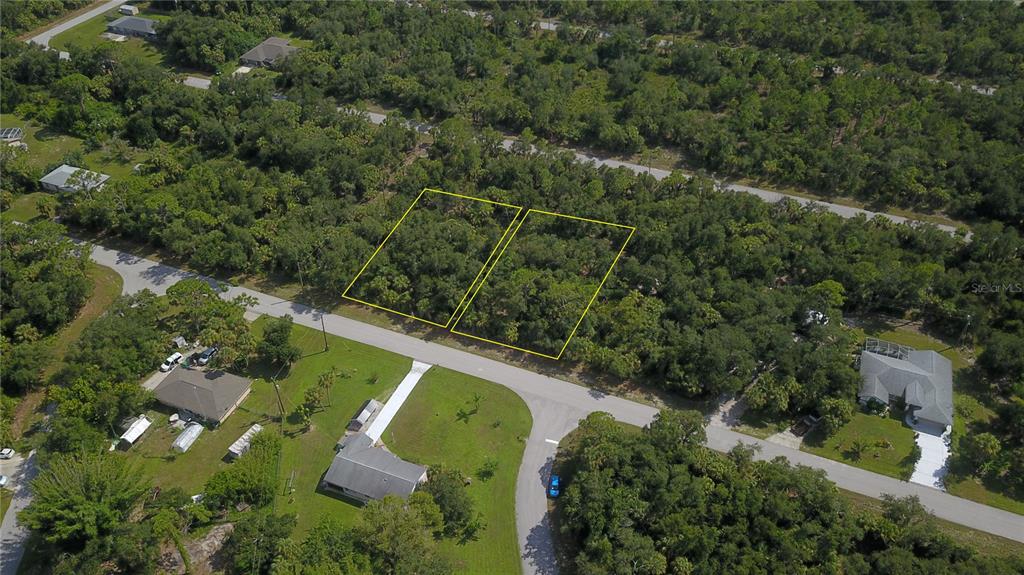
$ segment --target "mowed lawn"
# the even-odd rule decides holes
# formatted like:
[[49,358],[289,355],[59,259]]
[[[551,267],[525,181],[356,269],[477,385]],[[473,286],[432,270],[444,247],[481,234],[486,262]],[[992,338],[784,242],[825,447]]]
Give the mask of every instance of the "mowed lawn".
[[[444,464],[457,469],[473,482],[467,488],[486,524],[476,540],[461,542],[456,538],[443,540],[442,547],[455,564],[455,572],[461,574],[508,574],[521,572],[515,522],[515,487],[526,439],[532,427],[532,419],[526,404],[511,390],[473,377],[434,366],[425,374],[382,438],[391,451],[407,460],[426,465]],[[490,461],[496,462],[495,474],[489,479],[482,479],[479,472]]]
[[[893,411],[887,416],[875,415],[857,411],[849,423],[826,440],[818,430],[810,432],[803,442],[802,450],[860,467],[874,472],[898,478],[907,478],[913,470],[914,464],[908,459],[914,446],[914,431],[902,422],[902,412]],[[860,454],[855,453],[858,442],[862,449]]]
[[[351,524],[358,518],[360,508],[348,502],[317,491],[319,481],[334,457],[334,447],[355,411],[368,398],[386,399],[411,367],[410,359],[328,334],[329,352],[323,352],[323,337],[320,332],[296,325],[293,330],[293,341],[303,350],[303,356],[279,381],[286,419],[280,426],[275,419],[279,411],[276,394],[269,378],[278,371],[263,365],[253,365],[247,375],[255,378],[250,396],[217,430],[205,430],[188,452],[176,455],[169,448],[179,431],[167,426],[167,410],[155,411],[155,424],[128,454],[141,462],[145,472],[161,487],[180,487],[190,494],[200,493],[206,481],[218,470],[230,465],[225,459],[228,447],[254,423],[260,423],[266,430],[282,432],[284,439],[280,469],[281,487],[276,505],[277,513],[295,513],[299,524],[294,536],[300,537],[324,515],[331,515]],[[351,376],[341,378],[331,391],[331,405],[313,416],[311,429],[306,432],[291,414],[302,403],[305,390],[317,383],[318,377],[333,366],[348,372]],[[266,320],[261,318],[253,324],[255,332],[260,333]]]

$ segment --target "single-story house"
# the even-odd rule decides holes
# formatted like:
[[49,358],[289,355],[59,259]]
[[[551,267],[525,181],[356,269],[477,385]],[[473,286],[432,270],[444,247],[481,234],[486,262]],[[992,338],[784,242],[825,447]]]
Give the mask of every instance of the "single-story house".
[[298,50],[298,48],[289,45],[289,40],[275,37],[270,37],[242,55],[239,60],[243,66],[247,66],[251,68],[260,66],[267,67],[271,66],[281,59],[285,58]]
[[157,400],[170,407],[189,412],[215,426],[222,422],[241,404],[251,391],[251,381],[246,378],[230,374],[220,370],[208,371],[200,371],[183,367],[173,371],[154,391]]
[[56,192],[71,192],[84,190],[101,189],[110,176],[65,164],[63,164],[46,175],[40,181],[43,189]]
[[382,403],[374,399],[369,399],[361,406],[359,410],[349,422],[347,429],[351,431],[360,431],[379,411],[383,407]]
[[126,431],[119,437],[119,446],[124,449],[127,449],[133,445],[152,424],[145,414],[141,414],[129,425]]
[[147,39],[153,39],[157,37],[157,32],[155,27],[156,21],[151,19],[134,16],[123,16],[109,23],[106,26],[108,32],[125,36],[132,36]]
[[322,486],[327,489],[337,491],[349,497],[364,502],[383,498],[388,495],[394,495],[405,498],[412,494],[419,485],[427,480],[427,468],[403,460],[381,447],[374,446],[374,440],[365,434],[359,433],[348,438],[343,447],[337,454],[322,481]]
[[7,142],[13,142],[20,141],[23,137],[23,129],[18,127],[13,128],[4,128],[0,129],[0,141]]
[[139,14],[139,10],[137,6],[125,4],[118,8],[118,12],[123,15],[131,16],[135,16]]
[[861,403],[876,402],[887,405],[891,402],[900,399],[904,401],[912,419],[942,430],[953,424],[952,362],[935,351],[925,351],[902,348],[898,354],[889,355],[873,351],[863,350],[860,359],[861,384],[858,396]]

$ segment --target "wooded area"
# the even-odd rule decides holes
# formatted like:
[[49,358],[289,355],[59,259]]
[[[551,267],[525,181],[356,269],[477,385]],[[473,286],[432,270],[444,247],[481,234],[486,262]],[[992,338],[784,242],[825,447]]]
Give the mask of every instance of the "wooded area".
[[[344,292],[347,297],[421,319],[443,327],[449,323],[520,210],[516,207],[426,190],[387,237],[386,241],[367,263],[354,283]],[[393,201],[384,196],[379,201]]]
[[595,413],[582,421],[572,446],[559,455],[567,472],[567,488],[559,503],[561,533],[571,540],[569,567],[578,575],[613,573],[621,566],[628,566],[627,572],[643,575],[801,573],[913,573],[975,574],[1019,572],[1024,566],[1023,559],[982,557],[940,532],[916,498],[887,498],[881,516],[853,511],[822,471],[792,466],[783,459],[754,461],[751,449],[738,446],[726,455],[703,448],[703,421],[700,413],[665,411],[639,435],[622,430],[607,414]]
[[[82,139],[89,150],[105,144],[149,150],[137,174],[111,179],[102,189],[60,194],[57,212],[68,225],[150,247],[206,273],[296,279],[306,295],[340,302],[340,295],[419,192],[428,187],[633,226],[639,229],[563,358],[611,379],[631,380],[694,399],[751,390],[756,408],[780,419],[818,412],[833,429],[850,417],[859,380],[852,358],[857,346],[842,317],[884,314],[917,319],[931,332],[980,352],[973,373],[999,417],[955,449],[969,473],[1002,477],[1014,496],[1024,499],[1024,312],[1019,288],[1024,267],[1021,79],[1019,69],[1021,14],[1000,4],[754,4],[740,16],[733,5],[685,3],[487,4],[490,21],[435,4],[186,2],[166,25],[168,56],[182,64],[213,70],[265,36],[286,31],[312,42],[271,72],[217,79],[208,92],[181,85],[169,71],[112,43],[72,49],[71,61],[3,35],[0,111]],[[879,565],[983,572],[989,565],[921,528],[913,505],[893,503],[890,524],[870,525],[851,519],[820,477],[776,463],[753,463],[741,452],[722,459],[698,449],[664,453],[652,430],[635,442],[613,435],[615,464],[580,459],[584,474],[566,492],[566,507],[578,521],[579,567],[598,573],[610,557],[642,551],[652,570],[701,562],[737,572],[764,561],[763,547],[784,544],[778,567],[839,565],[858,573]],[[164,325],[167,303],[148,293],[122,299],[84,335],[50,388],[58,407],[45,451],[71,453],[101,449],[110,426],[146,403],[136,381],[158,362],[168,333],[224,342],[218,362],[245,361],[258,349],[238,302],[225,302],[199,281],[169,291],[170,304],[185,310]],[[63,239],[60,226],[5,226],[2,247],[2,377],[20,390],[40,386],[45,338],[73,318],[89,291],[83,275],[87,253]],[[927,226],[899,226],[885,220],[846,219],[792,202],[768,204],[747,195],[722,192],[709,177],[662,179],[580,164],[571,153],[552,149],[534,136],[632,153],[661,144],[679,148],[692,168],[805,185],[820,192],[977,218],[970,242]],[[692,516],[709,520],[706,486],[730,514],[740,499],[775,498],[794,490],[807,496],[757,504],[758,511],[781,505],[784,514],[742,515],[744,530],[692,531],[700,549],[666,539],[665,531],[690,533]],[[616,507],[597,491],[620,489],[629,505],[665,512],[627,532],[609,534],[584,507],[589,502]],[[336,107],[373,100],[441,120],[427,140],[393,119],[378,127]],[[0,158],[2,207],[36,188],[41,171],[5,145]],[[473,262],[395,258],[394,278],[424,269],[462,276]],[[531,252],[544,266],[579,269],[587,250],[555,250],[537,240]],[[379,548],[438,529],[432,509],[424,523],[375,537]],[[541,13],[581,24],[552,34],[527,27]],[[354,570],[385,571],[372,549],[346,560]],[[409,296],[417,306],[438,288],[444,306],[453,300],[456,281]],[[496,127],[523,131],[522,143],[505,152]],[[249,529],[287,532],[288,518],[262,518]],[[945,82],[998,82],[991,96]],[[490,236],[459,227],[465,245],[481,247]],[[714,546],[750,550],[727,565]],[[451,241],[416,226],[417,241]],[[638,461],[654,470],[650,478],[628,474]],[[826,315],[828,325],[806,323],[810,310]],[[125,539],[127,558],[148,540]],[[818,541],[831,557],[791,541]],[[103,517],[121,517],[123,505],[116,501]],[[268,345],[261,354],[288,362]],[[854,36],[843,23],[870,29]],[[81,153],[67,161],[88,168]],[[302,564],[298,550],[280,552]]]

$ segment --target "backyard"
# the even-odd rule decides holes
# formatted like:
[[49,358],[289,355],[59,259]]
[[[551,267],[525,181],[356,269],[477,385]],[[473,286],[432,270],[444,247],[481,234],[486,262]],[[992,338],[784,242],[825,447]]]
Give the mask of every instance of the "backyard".
[[433,367],[423,377],[382,438],[392,451],[403,458],[425,465],[444,464],[471,478],[471,483],[467,488],[485,525],[476,539],[461,542],[458,538],[445,540],[441,546],[455,563],[457,573],[463,574],[519,573],[520,564],[515,522],[515,486],[524,447],[532,426],[532,419],[526,405],[514,392],[503,387],[443,368]]

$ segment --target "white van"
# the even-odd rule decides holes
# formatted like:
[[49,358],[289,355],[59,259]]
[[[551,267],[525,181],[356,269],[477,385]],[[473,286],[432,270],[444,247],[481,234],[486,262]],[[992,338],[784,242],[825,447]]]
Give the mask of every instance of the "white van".
[[183,356],[180,352],[175,352],[164,361],[159,368],[161,372],[166,372],[171,370],[177,364],[182,360]]

